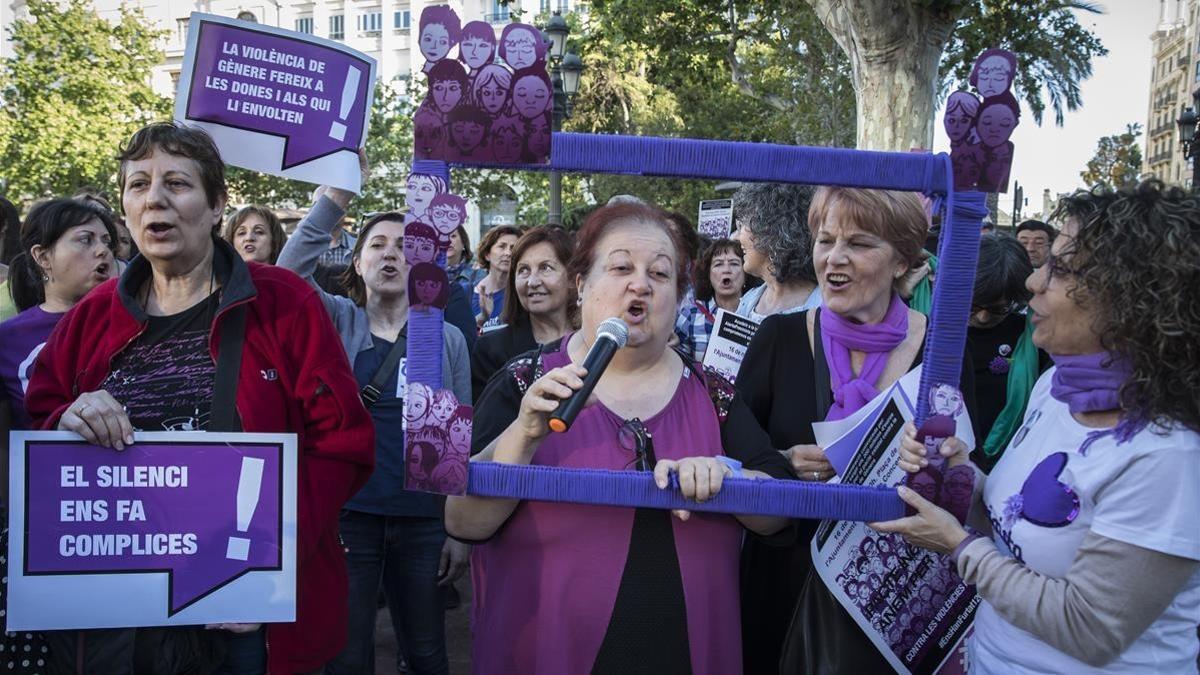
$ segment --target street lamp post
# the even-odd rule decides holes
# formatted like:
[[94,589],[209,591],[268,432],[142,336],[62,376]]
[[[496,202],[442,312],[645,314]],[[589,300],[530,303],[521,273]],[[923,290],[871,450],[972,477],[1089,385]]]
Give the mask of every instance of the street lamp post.
[[1200,138],[1197,134],[1197,128],[1198,116],[1196,111],[1200,109],[1200,88],[1193,92],[1193,106],[1185,108],[1180,117],[1176,120],[1180,133],[1180,139],[1185,158],[1192,160],[1192,178],[1191,187],[1193,191],[1200,190],[1200,143]]
[[[570,118],[572,113],[572,99],[577,94],[583,65],[581,59],[573,53],[565,53],[567,40],[570,30],[567,23],[557,10],[549,19],[544,29],[549,43],[549,62],[553,91],[552,132],[561,131],[563,121]],[[547,217],[548,224],[561,224],[562,216],[562,195],[561,173],[557,171],[550,171],[550,199]]]

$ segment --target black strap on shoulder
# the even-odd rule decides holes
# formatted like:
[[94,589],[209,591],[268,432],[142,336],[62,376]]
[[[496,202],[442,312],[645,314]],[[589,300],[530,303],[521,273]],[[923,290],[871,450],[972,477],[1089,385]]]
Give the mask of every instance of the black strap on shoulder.
[[217,432],[237,432],[242,430],[241,424],[236,407],[236,395],[244,342],[247,307],[248,303],[244,302],[229,309],[220,327],[218,359],[214,376],[213,396],[209,423],[205,430]]
[[391,372],[397,368],[400,359],[406,351],[406,340],[401,341],[400,337],[406,337],[407,323],[401,330],[387,356],[367,385],[360,390],[360,395],[365,407],[369,409],[380,397]]
[[831,384],[831,377],[823,346],[821,330],[821,308],[814,310],[813,351],[815,400],[817,407],[817,412],[820,419],[824,419],[832,405]]

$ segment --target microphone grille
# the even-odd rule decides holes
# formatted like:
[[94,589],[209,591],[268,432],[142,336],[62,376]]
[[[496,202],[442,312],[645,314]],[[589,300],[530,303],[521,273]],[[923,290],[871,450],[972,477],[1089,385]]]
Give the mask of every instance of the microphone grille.
[[619,348],[625,346],[628,338],[628,328],[625,322],[616,316],[603,321],[597,328],[596,335],[597,339],[606,335],[616,343]]

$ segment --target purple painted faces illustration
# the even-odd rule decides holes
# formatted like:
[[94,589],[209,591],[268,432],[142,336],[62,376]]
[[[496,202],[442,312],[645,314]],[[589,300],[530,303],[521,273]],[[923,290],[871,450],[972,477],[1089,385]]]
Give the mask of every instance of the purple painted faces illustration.
[[[432,263],[436,257],[439,236],[433,227],[423,222],[415,221],[406,225],[403,246],[403,252],[406,260],[411,267],[423,263]],[[411,271],[410,273],[410,286],[411,284]]]
[[445,127],[439,115],[431,110],[420,110],[414,116],[414,156],[418,159],[435,159],[443,156],[446,143],[445,132]]
[[[439,266],[430,262],[423,262],[413,266],[409,274],[408,291],[410,296],[409,300],[411,308],[420,310],[431,308],[444,309],[448,301],[449,293],[449,286],[445,271]],[[431,401],[430,411],[426,423],[441,428],[444,422],[435,415],[433,409],[435,401]]]
[[432,67],[428,74],[429,84],[428,100],[438,112],[444,116],[457,107],[464,97],[469,87],[469,79],[461,63],[453,60],[442,60]]
[[485,111],[475,105],[463,104],[451,111],[449,116],[450,146],[458,158],[466,158],[475,156],[477,150],[482,147],[491,125],[491,119]]
[[981,144],[990,147],[997,147],[1008,141],[1019,121],[1019,108],[1011,94],[985,99],[980,108],[976,129]]
[[459,47],[459,60],[473,73],[492,61],[495,53],[497,42],[491,25],[482,21],[470,21],[463,27]]
[[551,83],[549,78],[544,71],[528,70],[514,73],[511,95],[514,110],[522,119],[527,121],[545,114],[552,106]]
[[408,215],[414,220],[428,220],[427,212],[435,195],[446,193],[447,186],[444,180],[437,176],[425,174],[411,173],[408,177],[406,185],[406,205],[408,209]]
[[466,200],[456,195],[450,194],[442,194],[434,197],[430,209],[430,218],[434,228],[443,240],[448,240],[450,236],[466,219]]
[[426,425],[428,418],[428,411],[432,401],[432,390],[425,384],[418,382],[408,382],[404,413],[405,429],[409,432],[415,432],[421,429]]
[[527,125],[528,131],[527,146],[532,162],[544,162],[549,158],[551,147],[550,115],[548,113],[529,120]]
[[488,64],[481,68],[474,78],[472,93],[474,102],[488,114],[493,119],[502,113],[508,101],[512,83],[512,75],[510,71],[500,64]]
[[502,31],[499,47],[499,56],[515,71],[534,66],[534,64],[545,60],[546,47],[541,34],[535,27],[525,24],[510,24]]
[[951,142],[952,147],[969,142],[972,130],[979,108],[979,99],[969,92],[961,91],[955,91],[948,97],[943,120],[945,130]]
[[525,125],[519,120],[514,118],[505,118],[494,123],[491,131],[490,146],[493,161],[506,164],[519,163],[524,153],[524,140],[526,133]]
[[997,96],[1009,90],[1015,76],[1017,61],[1015,55],[1006,50],[993,48],[983,51],[976,60],[969,77],[970,84],[974,86],[983,98]]
[[952,385],[946,384],[936,384],[929,392],[931,414],[945,415],[953,419],[964,410],[963,397],[960,391]]
[[453,47],[460,41],[460,21],[456,13],[447,5],[427,6],[422,12],[419,23],[419,48],[426,60],[424,71],[429,72],[433,65],[445,59]]

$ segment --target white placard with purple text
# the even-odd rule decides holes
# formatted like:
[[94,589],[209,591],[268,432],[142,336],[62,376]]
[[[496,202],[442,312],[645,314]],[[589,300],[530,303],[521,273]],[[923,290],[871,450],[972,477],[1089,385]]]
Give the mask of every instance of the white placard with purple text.
[[361,180],[357,150],[365,144],[376,76],[376,60],[343,44],[311,35],[209,14],[193,13],[189,20],[186,50],[176,96],[175,121],[205,129],[215,140],[226,164],[312,183],[330,185],[359,193]]
[[134,443],[121,452],[90,444],[71,432],[22,431],[10,433],[10,521],[7,624],[9,630],[85,629],[221,623],[274,623],[295,621],[297,539],[297,448],[295,435],[198,432],[137,432]]

